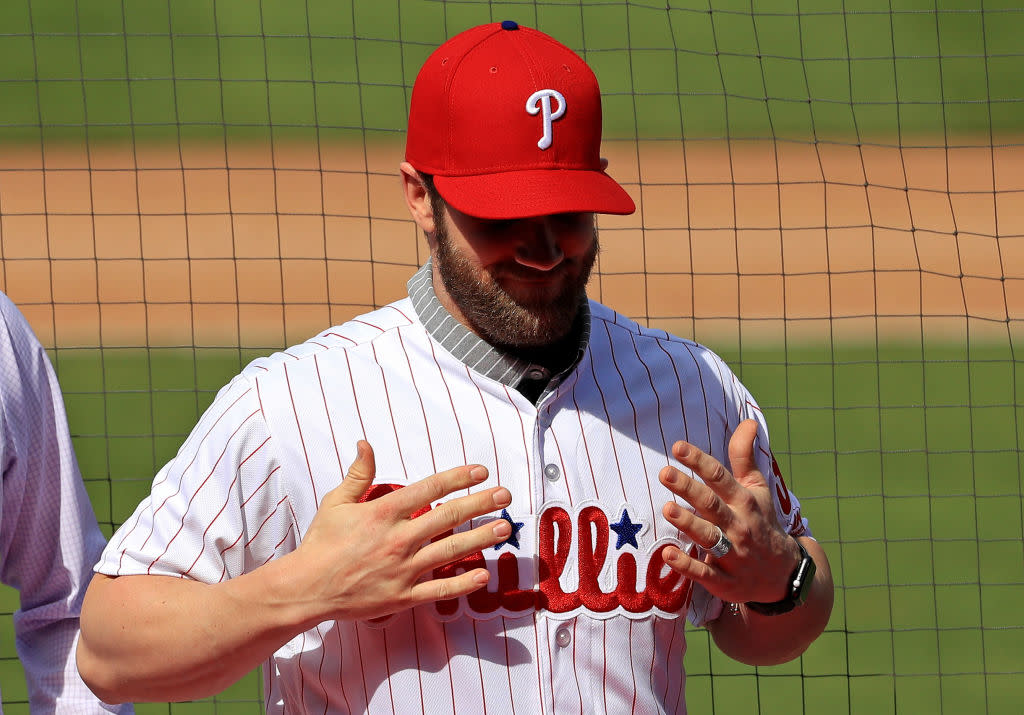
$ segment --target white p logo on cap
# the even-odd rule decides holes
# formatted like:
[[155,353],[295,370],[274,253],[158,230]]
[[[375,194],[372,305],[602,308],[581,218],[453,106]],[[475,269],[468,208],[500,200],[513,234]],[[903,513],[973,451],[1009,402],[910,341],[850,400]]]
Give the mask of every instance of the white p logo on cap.
[[[552,145],[552,123],[564,115],[566,107],[565,97],[555,89],[543,89],[535,92],[527,99],[526,110],[529,114],[534,115],[541,113],[543,121],[543,135],[536,145],[544,151]],[[558,105],[553,113],[552,109],[552,97],[556,100]]]

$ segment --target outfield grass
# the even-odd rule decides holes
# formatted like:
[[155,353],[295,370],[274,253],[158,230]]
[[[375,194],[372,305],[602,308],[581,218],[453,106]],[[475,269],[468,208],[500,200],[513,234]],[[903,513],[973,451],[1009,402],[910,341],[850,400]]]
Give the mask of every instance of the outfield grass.
[[307,136],[329,141],[398,135],[403,129],[410,86],[423,59],[446,37],[473,24],[509,18],[544,29],[583,53],[603,84],[608,138],[730,136],[883,137],[1019,132],[1024,122],[1018,81],[1024,69],[1024,13],[1009,0],[986,1],[982,13],[976,0],[671,0],[667,3],[550,0],[545,3],[396,1],[390,2],[187,0],[171,3],[125,3],[121,0],[15,0],[0,4],[0,141],[109,139],[170,140],[201,138]]
[[[1018,605],[1024,600],[1022,544],[1020,443],[1024,442],[1024,370],[1006,346],[918,345],[895,344],[831,348],[826,344],[812,348],[722,350],[765,408],[773,434],[774,449],[818,536],[829,553],[838,587],[835,611],[826,633],[800,661],[755,672],[718,654],[703,631],[692,631],[687,660],[691,712],[753,712],[751,702],[759,702],[761,714],[799,711],[841,713],[1017,712],[1024,661],[1024,622]],[[235,350],[60,350],[54,356],[63,385],[77,452],[99,518],[107,531],[127,518],[148,491],[152,475],[173,454],[216,391],[253,355]],[[254,675],[214,702],[172,706],[170,712],[258,712],[258,682]],[[9,619],[0,619],[0,686],[10,704],[25,696],[18,665],[12,658]],[[168,712],[168,705],[147,705],[139,712]]]
[[[329,0],[181,0],[153,3],[106,0],[11,0],[0,4],[0,142],[167,141],[299,138],[361,142],[401,137],[412,79],[433,46],[472,24],[509,18],[546,30],[582,52],[602,82],[608,139],[643,137],[882,137],[887,143],[1020,131],[1024,126],[1020,79],[1024,74],[1024,12],[1010,0],[674,0],[665,3],[552,0],[537,3]],[[776,454],[832,560],[839,591],[830,628],[801,661],[758,673],[718,655],[702,630],[691,633],[687,686],[691,712],[762,713],[1017,713],[1024,656],[1021,447],[1024,442],[1024,373],[1007,345],[904,344],[836,346],[825,340],[813,347],[721,349],[768,412]],[[79,461],[99,519],[108,535],[145,496],[154,472],[171,457],[218,388],[254,355],[238,350],[59,349],[53,354],[64,388]],[[139,706],[139,712],[259,712],[257,679],[251,676],[217,700],[198,704]],[[9,618],[0,618],[0,681],[8,713],[28,712]],[[0,613],[16,608],[15,594],[0,588]]]

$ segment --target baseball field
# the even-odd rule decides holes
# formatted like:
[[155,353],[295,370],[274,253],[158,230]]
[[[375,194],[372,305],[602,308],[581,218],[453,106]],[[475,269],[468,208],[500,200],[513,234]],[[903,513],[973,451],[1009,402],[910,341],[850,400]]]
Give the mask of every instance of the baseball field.
[[[838,590],[832,622],[806,655],[789,665],[754,670],[721,656],[702,631],[691,631],[686,662],[691,713],[1017,713],[1024,694],[1024,483],[1024,371],[1019,360],[1024,314],[1024,118],[1020,108],[1024,12],[992,3],[765,2],[573,3],[309,2],[196,0],[163,4],[20,0],[0,6],[0,287],[23,309],[58,368],[80,465],[98,517],[107,534],[128,517],[220,386],[250,360],[404,295],[404,282],[427,255],[399,197],[396,174],[409,89],[419,65],[437,42],[472,24],[511,17],[554,34],[587,57],[604,88],[609,169],[638,202],[635,216],[600,218],[602,251],[589,293],[631,317],[707,344],[728,360],[765,409],[780,464],[831,560]],[[259,681],[253,676],[205,703],[139,705],[138,712],[260,713]],[[0,617],[0,684],[7,713],[29,712],[10,619]],[[2,613],[17,609],[16,593],[0,592]]]

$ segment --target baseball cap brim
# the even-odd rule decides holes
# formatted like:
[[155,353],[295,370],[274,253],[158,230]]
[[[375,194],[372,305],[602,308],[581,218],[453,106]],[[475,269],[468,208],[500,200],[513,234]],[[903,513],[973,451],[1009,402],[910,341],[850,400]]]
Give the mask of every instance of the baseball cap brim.
[[635,204],[627,192],[615,180],[600,170],[536,169],[512,171],[483,175],[459,176],[434,176],[434,184],[443,199],[460,212],[483,219],[513,219],[563,213],[589,212],[624,215],[635,212]]

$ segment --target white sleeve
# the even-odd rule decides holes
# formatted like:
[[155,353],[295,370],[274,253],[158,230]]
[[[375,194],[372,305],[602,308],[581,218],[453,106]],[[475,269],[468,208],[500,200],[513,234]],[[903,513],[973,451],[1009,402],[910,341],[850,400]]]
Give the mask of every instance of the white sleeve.
[[754,419],[758,424],[758,431],[754,446],[754,455],[758,468],[765,478],[772,495],[777,521],[784,531],[794,536],[812,536],[807,519],[802,516],[800,502],[794,493],[789,490],[777,461],[770,446],[767,423],[764,415],[754,399],[747,390],[738,383],[743,399],[740,419]]
[[118,707],[102,704],[80,679],[74,658],[82,599],[104,542],[80,475],[71,442],[61,392],[49,359],[21,314],[5,295],[0,294],[0,462],[2,466],[0,532],[0,579],[20,592],[20,609],[13,615],[17,652],[25,670],[31,713],[75,712],[133,712],[131,705]]
[[212,584],[249,572],[277,556],[294,549],[297,542],[294,515],[261,406],[257,383],[245,375],[237,377],[220,391],[175,456],[154,478],[151,493],[113,536],[95,570],[113,576],[147,574],[181,577]]
[[[719,368],[728,406],[726,423],[719,446],[721,456],[719,460],[728,468],[728,444],[740,422],[750,418],[757,422],[758,430],[754,445],[754,457],[758,468],[765,478],[773,497],[776,519],[784,531],[795,536],[812,536],[807,520],[802,516],[799,500],[788,488],[770,446],[766,418],[753,396],[724,363],[720,361]],[[694,589],[688,618],[699,627],[719,617],[723,608],[723,602],[696,584]]]

